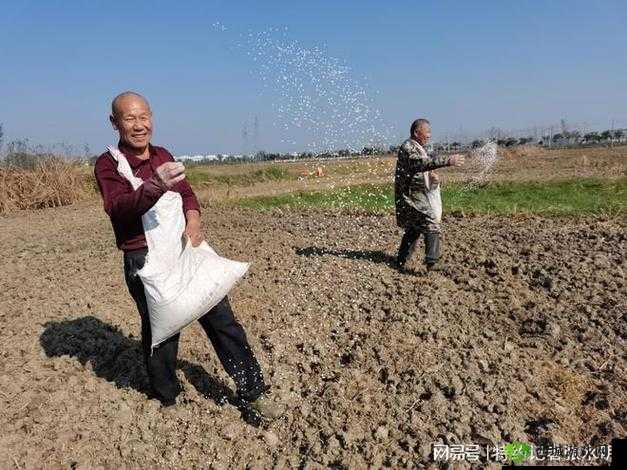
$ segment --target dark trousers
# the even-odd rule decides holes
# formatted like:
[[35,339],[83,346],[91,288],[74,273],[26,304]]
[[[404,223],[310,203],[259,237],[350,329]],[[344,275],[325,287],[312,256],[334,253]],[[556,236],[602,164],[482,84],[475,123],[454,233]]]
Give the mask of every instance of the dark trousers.
[[404,267],[409,258],[413,255],[418,240],[421,234],[424,234],[425,242],[425,263],[428,265],[432,265],[436,263],[440,256],[440,233],[438,232],[426,230],[418,227],[411,227],[406,229],[400,244],[397,259],[398,266]]
[[[234,381],[240,398],[249,401],[253,401],[266,390],[261,369],[248,343],[244,329],[236,320],[227,297],[198,320],[214,348],[223,367]],[[167,404],[171,404],[180,392],[180,387],[175,373],[180,333],[175,335],[151,350],[151,333],[150,320],[142,281],[135,273],[144,266],[147,248],[124,253],[124,264],[125,277],[129,292],[135,301],[141,318],[141,337],[143,353],[151,386],[160,400]]]

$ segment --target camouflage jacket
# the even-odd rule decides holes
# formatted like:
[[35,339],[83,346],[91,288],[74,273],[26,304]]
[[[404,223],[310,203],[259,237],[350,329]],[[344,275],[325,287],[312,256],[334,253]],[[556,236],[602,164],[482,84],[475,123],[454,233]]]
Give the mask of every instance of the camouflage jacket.
[[408,139],[399,147],[395,176],[395,203],[397,223],[399,227],[407,228],[436,223],[436,218],[427,197],[427,192],[429,188],[429,171],[449,165],[449,156],[428,155],[414,139]]

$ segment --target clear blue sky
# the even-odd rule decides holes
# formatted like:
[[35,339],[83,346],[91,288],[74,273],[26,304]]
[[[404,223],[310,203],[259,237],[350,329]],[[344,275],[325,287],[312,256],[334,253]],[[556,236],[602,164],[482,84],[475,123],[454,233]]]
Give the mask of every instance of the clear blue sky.
[[[409,122],[417,116],[430,117],[436,138],[461,129],[472,132],[495,126],[510,130],[557,122],[561,119],[606,129],[614,118],[617,126],[627,127],[627,1],[604,1],[442,1],[236,1],[135,2],[99,1],[19,1],[4,1],[0,6],[0,117],[7,139],[26,138],[41,144],[65,142],[79,146],[86,142],[96,154],[115,139],[107,120],[110,99],[121,90],[138,90],[150,99],[157,123],[153,142],[168,147],[176,154],[242,151],[242,123],[259,117],[259,146],[266,150],[285,150],[280,129],[276,129],[272,91],[263,89],[243,51],[233,45],[238,34],[275,27],[288,27],[287,35],[306,47],[323,47],[326,53],[349,66],[354,76],[365,81],[385,119],[399,135],[406,135]],[[229,29],[221,34],[212,25],[218,21]],[[303,135],[295,146],[304,147]]]

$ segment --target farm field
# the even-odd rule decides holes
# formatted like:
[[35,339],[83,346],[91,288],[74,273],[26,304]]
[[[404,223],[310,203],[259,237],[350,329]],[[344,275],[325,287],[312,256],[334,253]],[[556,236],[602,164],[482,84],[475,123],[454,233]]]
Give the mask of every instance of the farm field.
[[[341,160],[282,162],[268,162],[249,164],[232,164],[190,167],[187,173],[197,192],[206,200],[225,200],[256,196],[268,196],[299,191],[312,191],[366,184],[380,185],[393,183],[395,156],[388,155],[381,157]],[[548,150],[533,146],[499,150],[501,157],[486,177],[484,182],[508,182],[512,181],[541,182],[569,179],[598,178],[605,180],[615,180],[625,176],[627,156],[627,146],[608,148],[587,148],[563,150]],[[469,160],[465,167],[441,170],[444,183],[466,183],[469,178],[479,173],[479,167]],[[320,167],[323,177],[315,175]]]
[[[247,422],[230,400],[233,388],[198,324],[182,333],[178,373],[183,389],[176,408],[162,409],[150,398],[139,346],[139,317],[124,284],[121,253],[116,250],[110,225],[95,194],[70,206],[34,211],[16,211],[0,218],[0,318],[6,345],[0,352],[0,468],[297,468],[436,467],[431,458],[432,443],[496,445],[511,441],[601,445],[627,432],[627,388],[625,258],[625,178],[627,147],[549,151],[532,148],[507,151],[487,180],[488,186],[463,192],[470,170],[442,170],[445,205],[443,252],[451,273],[426,275],[420,264],[420,247],[414,262],[415,274],[401,274],[391,266],[401,235],[390,209],[389,191],[395,159],[387,157],[359,160],[192,167],[187,173],[203,205],[202,217],[209,243],[224,256],[252,263],[251,270],[230,297],[272,388],[288,407],[282,419],[259,426]],[[348,187],[357,198],[336,195]]]

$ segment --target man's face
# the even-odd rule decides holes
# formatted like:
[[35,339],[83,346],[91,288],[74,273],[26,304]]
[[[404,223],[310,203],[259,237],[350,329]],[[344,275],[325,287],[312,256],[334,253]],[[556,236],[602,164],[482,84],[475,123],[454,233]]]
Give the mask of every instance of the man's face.
[[119,132],[121,142],[132,148],[143,150],[148,146],[152,136],[152,114],[149,105],[144,99],[134,96],[127,96],[120,99],[116,106],[115,112],[110,118],[114,128]]
[[423,146],[427,144],[429,141],[431,137],[431,126],[428,124],[421,124],[416,131],[415,136],[416,140]]

